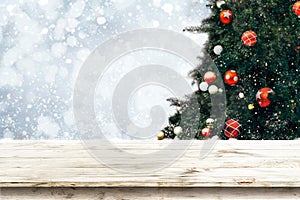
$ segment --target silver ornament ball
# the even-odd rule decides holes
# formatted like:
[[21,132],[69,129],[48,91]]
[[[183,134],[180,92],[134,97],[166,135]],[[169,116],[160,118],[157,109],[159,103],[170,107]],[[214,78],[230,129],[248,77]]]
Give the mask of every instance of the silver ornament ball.
[[209,86],[207,82],[203,82],[199,84],[199,86],[200,90],[205,92],[206,91],[208,90],[208,86]]
[[216,55],[220,55],[222,53],[223,49],[224,48],[220,45],[216,45],[218,46],[215,46],[213,50]]

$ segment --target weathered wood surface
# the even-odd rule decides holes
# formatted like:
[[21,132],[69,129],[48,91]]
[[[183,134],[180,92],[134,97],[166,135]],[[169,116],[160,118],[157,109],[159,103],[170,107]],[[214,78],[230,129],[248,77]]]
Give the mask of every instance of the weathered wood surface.
[[79,200],[193,200],[248,200],[289,200],[300,199],[300,188],[2,188],[2,192],[0,196],[0,200],[68,200],[72,199]]
[[[194,141],[182,156],[168,166],[157,171],[137,174],[133,174],[116,171],[109,166],[103,165],[89,153],[80,141],[0,141],[0,187],[161,187],[282,187],[300,187],[300,141],[244,141],[231,140],[227,141],[218,141],[206,158],[200,159],[200,151],[204,141]],[[121,141],[116,144],[132,154],[134,160],[134,154],[145,154],[156,151],[166,157],[174,151],[183,151],[180,144],[186,141],[176,141],[179,143],[168,150],[163,147],[174,141],[163,140],[165,141]],[[121,165],[125,169],[130,165],[129,161],[121,157],[115,156],[113,165]],[[109,148],[95,146],[94,149],[105,149],[105,154],[110,157]],[[153,161],[153,166],[162,163],[164,159]],[[137,169],[144,166],[136,166]]]

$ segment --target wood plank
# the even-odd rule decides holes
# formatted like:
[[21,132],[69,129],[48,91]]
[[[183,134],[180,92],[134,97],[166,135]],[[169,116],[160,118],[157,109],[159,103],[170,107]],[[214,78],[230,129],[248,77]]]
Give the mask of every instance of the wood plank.
[[287,200],[300,199],[300,188],[2,188],[2,193],[0,190],[0,199],[7,200],[67,200],[73,199],[74,200],[141,200],[190,200],[194,199],[209,200],[247,200],[245,199],[258,200]]
[[[236,140],[218,141],[206,157],[201,160],[200,153],[206,141],[175,141],[165,140],[163,141],[119,141],[115,142],[119,149],[116,154],[114,146],[105,143],[91,147],[92,151],[87,149],[80,141],[0,141],[0,187],[300,187],[300,141],[240,141]],[[149,160],[139,164],[137,157],[141,155],[150,155]],[[177,153],[182,156],[170,161],[168,159],[172,153]],[[101,159],[95,159],[94,153],[101,155]],[[121,151],[130,153],[125,158]],[[109,158],[109,164],[100,162]],[[152,159],[151,155],[160,154],[159,156]],[[147,169],[156,169],[154,172]]]

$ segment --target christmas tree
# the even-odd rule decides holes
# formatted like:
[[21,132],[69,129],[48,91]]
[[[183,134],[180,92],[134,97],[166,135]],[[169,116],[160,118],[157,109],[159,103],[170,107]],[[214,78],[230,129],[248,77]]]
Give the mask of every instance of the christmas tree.
[[[300,137],[300,104],[299,84],[300,56],[300,1],[290,0],[266,0],[248,1],[242,0],[220,1],[210,0],[208,7],[211,11],[211,16],[203,21],[201,26],[188,27],[183,30],[195,33],[205,32],[210,37],[205,45],[203,56],[199,57],[200,64],[189,74],[193,79],[193,84],[198,84],[198,91],[188,95],[186,99],[181,100],[173,98],[169,99],[171,105],[177,107],[177,112],[169,118],[169,125],[163,129],[157,138],[203,139],[217,134],[219,138],[226,139],[232,137],[239,139],[266,139],[270,140],[285,139],[294,139]],[[211,64],[211,59],[218,68],[214,68]],[[215,109],[218,114],[212,114],[212,109]],[[220,88],[223,83],[225,91]],[[226,101],[222,98],[226,93]],[[216,99],[215,104],[211,99]]]

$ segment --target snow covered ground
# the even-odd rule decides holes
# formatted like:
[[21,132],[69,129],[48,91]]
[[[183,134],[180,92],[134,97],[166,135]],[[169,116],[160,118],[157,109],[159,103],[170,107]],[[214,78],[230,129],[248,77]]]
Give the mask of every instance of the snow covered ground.
[[[1,0],[0,7],[0,119],[0,138],[5,139],[78,139],[78,135],[72,112],[72,93],[74,84],[78,71],[89,54],[101,43],[116,34],[140,28],[162,28],[181,32],[185,26],[196,25],[209,14],[204,1],[198,0],[152,0],[146,1],[136,0]],[[165,99],[173,94],[160,92],[158,88],[152,88],[156,93],[152,96],[140,99],[137,92],[137,100],[133,101],[136,107],[141,109],[148,104],[147,99],[151,99],[154,103],[163,105],[171,115],[172,111]],[[142,124],[148,124],[146,111],[131,111],[133,119]],[[185,34],[202,45],[206,39],[205,35],[199,35]],[[112,131],[113,127],[109,127],[111,138],[123,138],[122,134]],[[185,77],[191,68],[187,67],[178,71]],[[123,67],[130,64],[125,60],[121,60]],[[145,92],[149,94],[150,89],[145,88]],[[111,90],[108,83],[107,91]]]

